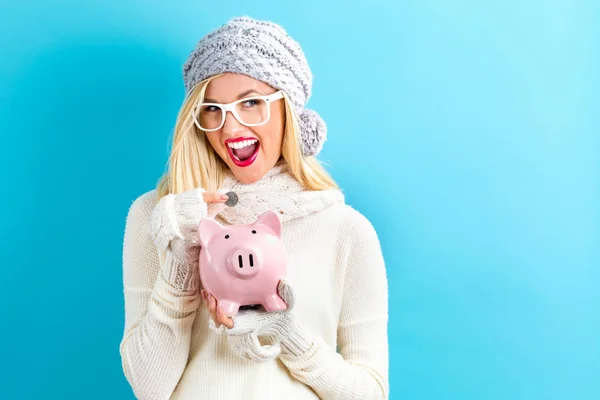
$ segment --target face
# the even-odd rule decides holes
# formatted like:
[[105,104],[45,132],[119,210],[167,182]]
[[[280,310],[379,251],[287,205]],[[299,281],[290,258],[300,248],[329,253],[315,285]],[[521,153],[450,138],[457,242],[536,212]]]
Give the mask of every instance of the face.
[[[280,157],[285,123],[285,106],[283,98],[267,105],[270,109],[270,119],[263,125],[249,127],[240,123],[231,112],[227,112],[223,126],[218,130],[205,133],[207,138],[215,151],[228,166],[238,181],[245,184],[252,183],[259,180],[276,164]],[[276,92],[277,90],[265,83],[241,74],[226,73],[210,82],[206,90],[204,102],[224,104],[245,98],[268,95]],[[245,148],[240,148],[244,145],[256,141]]]

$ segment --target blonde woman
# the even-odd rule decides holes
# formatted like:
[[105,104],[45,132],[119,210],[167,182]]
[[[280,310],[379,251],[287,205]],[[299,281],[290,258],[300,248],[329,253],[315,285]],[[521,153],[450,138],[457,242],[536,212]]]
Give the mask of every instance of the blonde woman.
[[[261,399],[359,399],[388,399],[388,297],[386,273],[378,237],[369,220],[345,203],[340,190],[316,158],[326,138],[326,125],[317,113],[304,107],[311,94],[312,74],[300,46],[278,25],[245,17],[234,19],[201,39],[184,65],[184,78],[187,94],[176,123],[168,170],[156,188],[134,200],[126,220],[123,255],[125,308],[125,327],[120,349],[124,374],[139,399]],[[209,215],[225,225],[251,223],[267,210],[277,211],[282,221],[282,237],[288,256],[288,274],[278,287],[279,294],[288,305],[287,311],[269,313],[261,309],[244,309],[234,316],[225,315],[215,298],[201,287],[198,269],[199,246],[195,231],[201,219]],[[226,193],[235,193],[237,199],[229,199]]]

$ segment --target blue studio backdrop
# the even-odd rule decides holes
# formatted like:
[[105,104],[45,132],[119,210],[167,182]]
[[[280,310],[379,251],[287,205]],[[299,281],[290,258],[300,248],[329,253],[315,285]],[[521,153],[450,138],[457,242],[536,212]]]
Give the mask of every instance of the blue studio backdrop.
[[379,233],[387,266],[390,292],[390,399],[583,400],[600,399],[600,28],[600,7],[598,1],[464,1],[428,0],[206,2],[194,1],[15,1],[1,0],[0,5],[0,162],[5,175],[0,204],[2,278],[0,282],[0,352],[3,399],[133,399],[122,371],[119,350],[124,320],[121,255],[126,211],[136,197],[153,188],[165,165],[171,132],[184,93],[180,67],[200,37],[235,16],[246,15],[278,22],[303,46],[315,76],[311,108],[318,110],[329,126],[329,138],[319,158],[344,189],[348,202],[368,217]]

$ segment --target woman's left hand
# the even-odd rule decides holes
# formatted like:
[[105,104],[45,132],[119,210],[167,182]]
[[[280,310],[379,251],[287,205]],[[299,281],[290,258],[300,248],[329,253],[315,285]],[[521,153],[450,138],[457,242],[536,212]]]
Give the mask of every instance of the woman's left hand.
[[213,322],[216,328],[220,328],[222,325],[230,330],[234,325],[232,318],[225,315],[222,310],[214,296],[202,289],[201,294],[203,299],[206,303]]
[[[253,309],[241,310],[234,317],[227,317],[223,315],[213,297],[208,295],[209,309],[213,317],[209,322],[210,329],[220,334],[226,334],[233,351],[244,358],[259,361],[263,361],[275,358],[281,353],[299,355],[308,349],[312,343],[313,335],[301,327],[297,322],[292,310],[295,304],[295,295],[291,286],[287,284],[285,280],[281,280],[278,286],[278,293],[287,306],[287,310],[276,312],[268,312],[261,309]],[[262,344],[259,340],[259,336],[268,339],[272,344],[268,345]]]
[[212,318],[211,328],[220,332],[225,332],[229,335],[237,335],[256,330],[280,320],[290,313],[295,303],[295,295],[293,289],[283,278],[278,285],[278,294],[287,306],[286,310],[278,312],[266,312],[263,308],[251,309],[240,309],[236,315],[232,317],[226,316],[215,298],[209,293],[203,290],[202,295],[207,304],[209,312]]

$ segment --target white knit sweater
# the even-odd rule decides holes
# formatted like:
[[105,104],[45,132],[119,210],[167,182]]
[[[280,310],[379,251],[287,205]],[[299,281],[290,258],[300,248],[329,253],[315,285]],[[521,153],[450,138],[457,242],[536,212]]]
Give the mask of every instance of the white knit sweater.
[[123,261],[125,308],[125,329],[120,348],[124,372],[137,398],[144,399],[268,400],[273,399],[349,399],[363,400],[388,398],[388,341],[387,337],[388,299],[386,272],[378,237],[370,222],[360,213],[342,202],[336,201],[307,209],[304,215],[283,221],[282,238],[288,254],[288,275],[286,279],[296,292],[295,313],[299,322],[318,337],[309,351],[299,357],[281,356],[275,360],[260,363],[242,359],[231,352],[225,335],[216,334],[208,328],[209,313],[198,292],[180,292],[162,278],[157,250],[150,236],[148,219],[158,200],[154,189],[134,200],[127,217],[124,240]]

